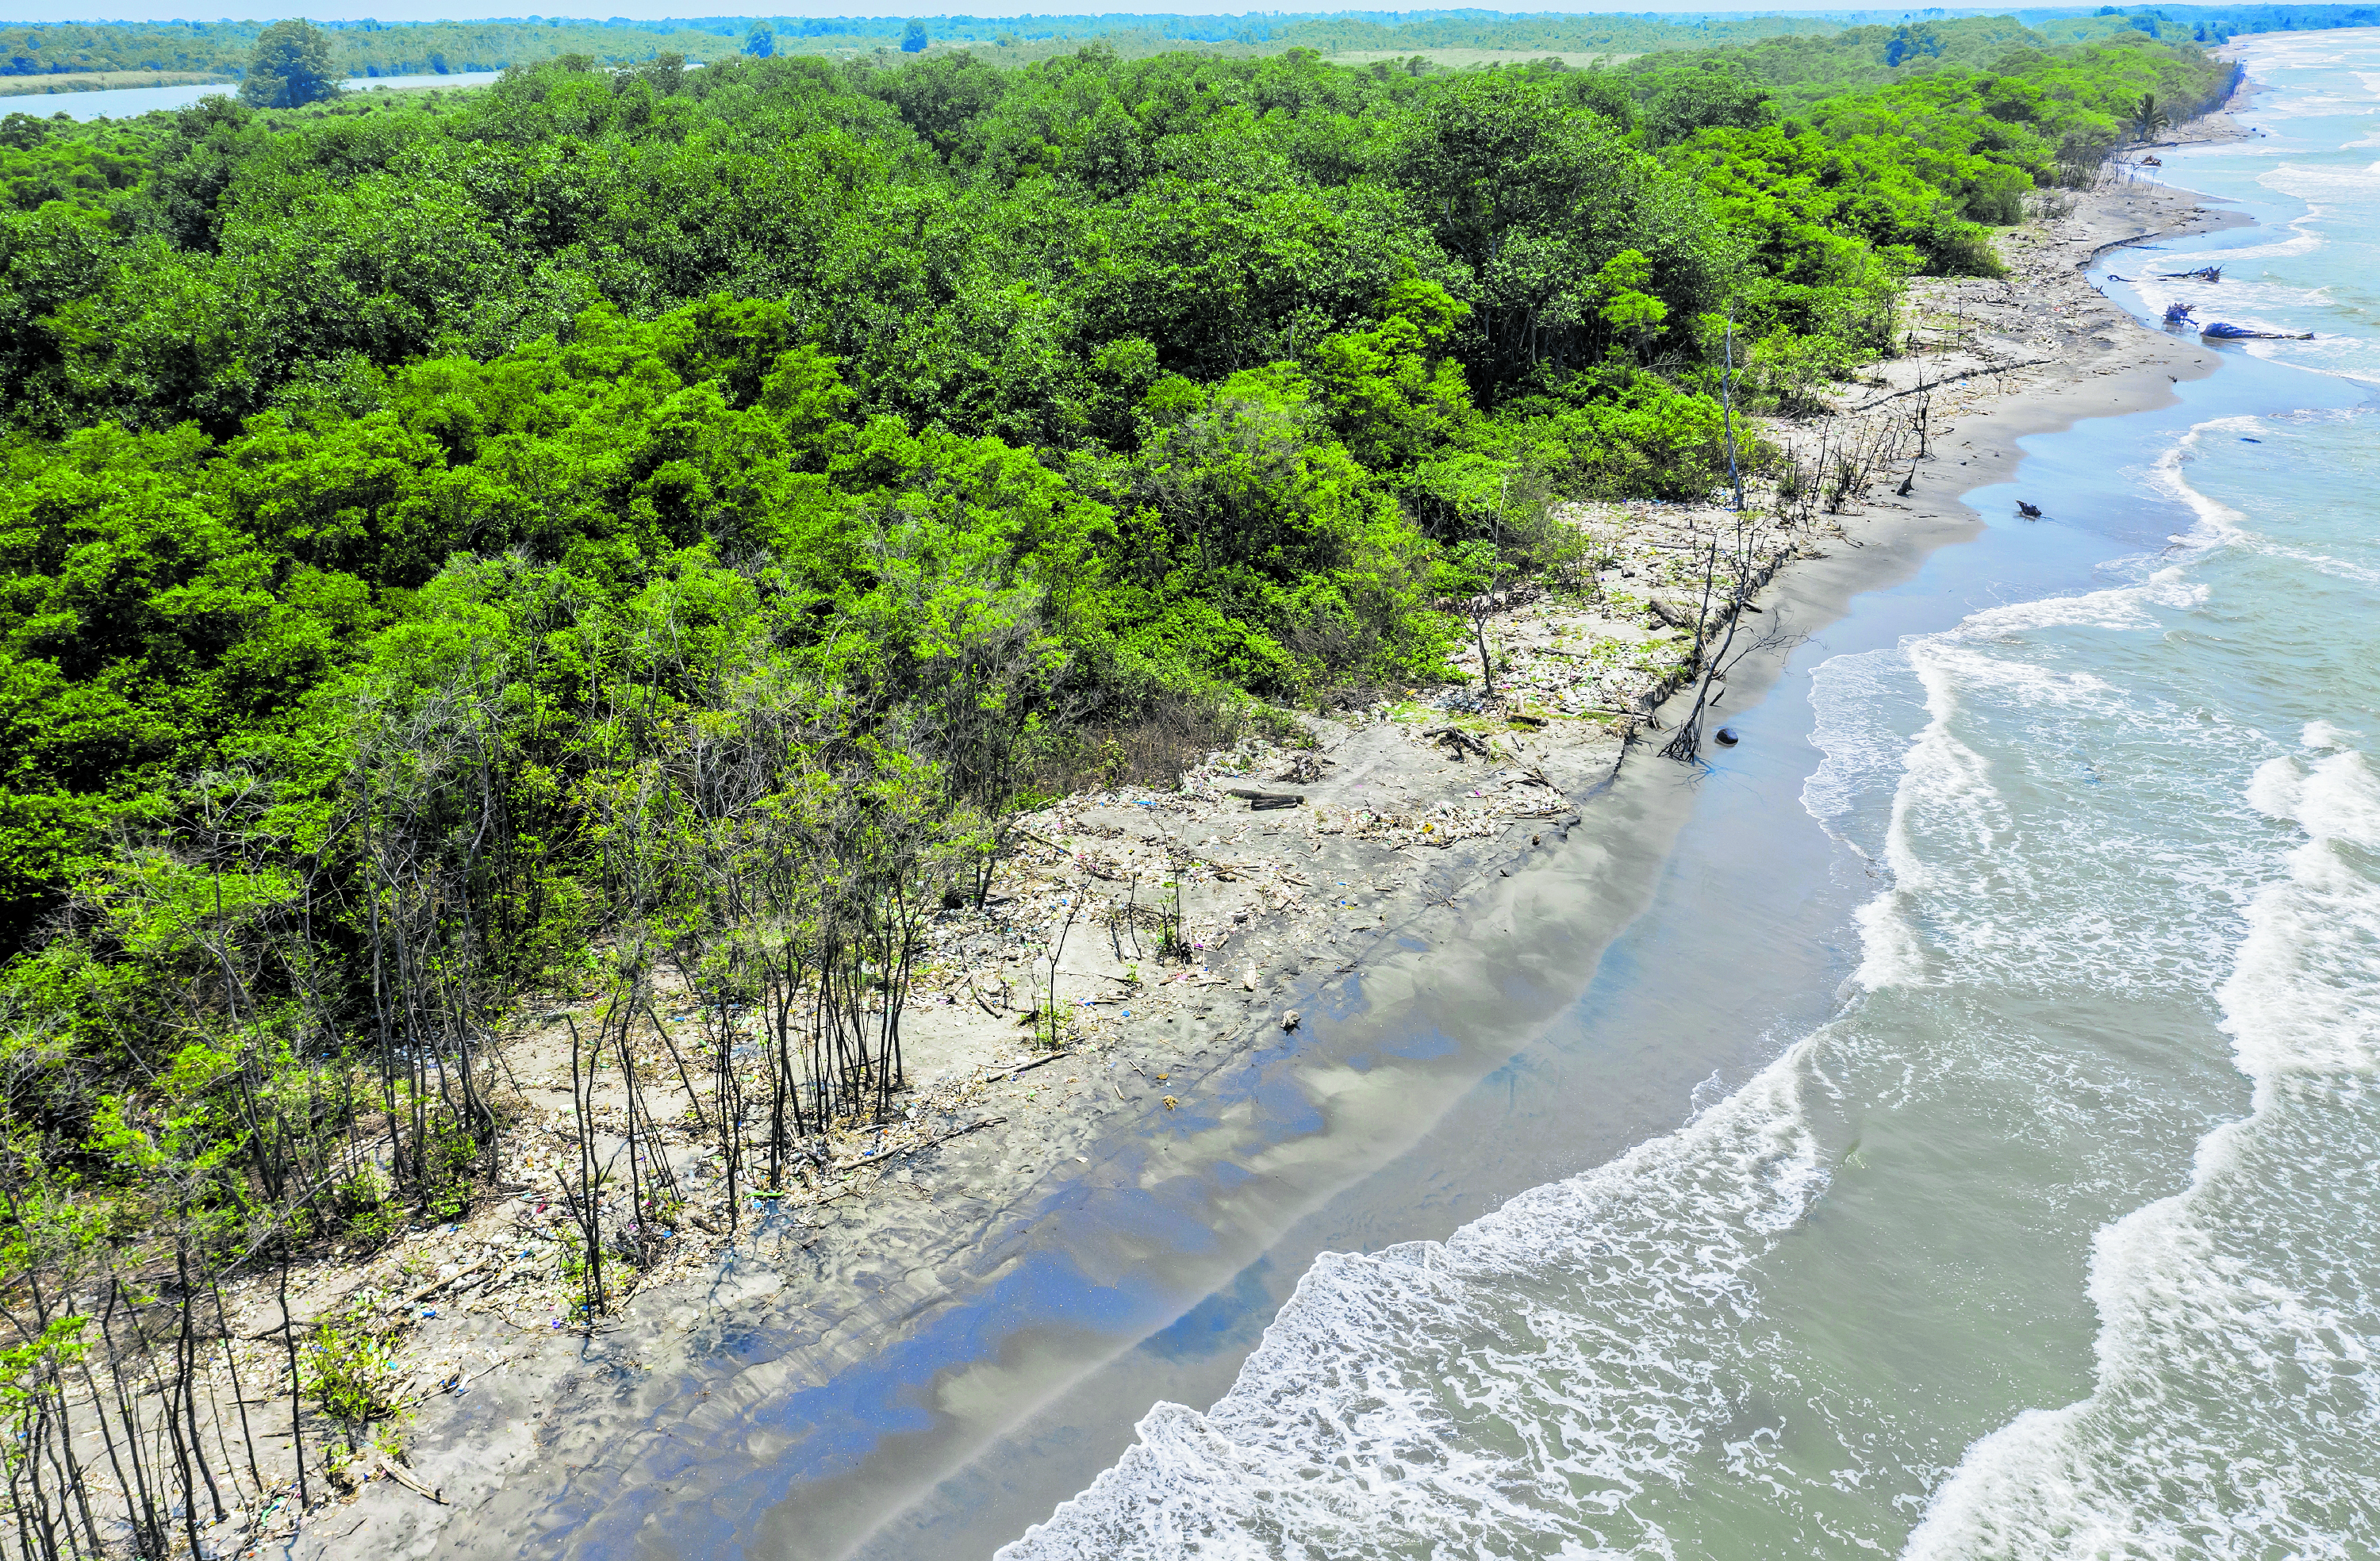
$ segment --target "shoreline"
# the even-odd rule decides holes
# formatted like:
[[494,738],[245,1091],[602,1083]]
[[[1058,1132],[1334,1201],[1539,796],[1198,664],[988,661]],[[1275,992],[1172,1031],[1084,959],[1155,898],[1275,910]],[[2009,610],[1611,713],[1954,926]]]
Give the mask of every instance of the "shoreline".
[[[1125,1030],[1027,1085],[1010,1071],[1004,1121],[873,1172],[880,1195],[839,1201],[820,1225],[777,1222],[774,1255],[757,1249],[633,1298],[623,1319],[592,1337],[550,1328],[468,1361],[468,1314],[416,1333],[432,1378],[466,1386],[426,1400],[411,1431],[413,1472],[445,1506],[380,1479],[346,1506],[318,1508],[287,1544],[292,1555],[336,1554],[351,1543],[408,1554],[506,1552],[619,1488],[631,1467],[658,1478],[720,1453],[686,1443],[742,1442],[759,1471],[799,1437],[771,1423],[769,1410],[929,1333],[968,1293],[996,1286],[1045,1255],[1044,1225],[1066,1221],[1099,1176],[1154,1209],[1195,1186],[1214,1245],[1178,1268],[1228,1275],[1329,1191],[1425,1132],[1449,1101],[1575,999],[1606,946],[1644,905],[1693,803],[1692,777],[1639,741],[1607,779],[1565,786],[1567,839],[1553,817],[1463,841],[1374,907],[1381,926],[1342,916],[1256,983],[1206,982],[1195,1041]],[[1936,547],[1971,536],[1979,523],[1962,495],[2009,470],[2016,438],[2170,400],[2170,382],[2212,370],[2214,351],[2139,325],[2089,286],[2078,269],[2104,247],[2192,229],[2188,193],[2136,188],[2093,197],[2083,218],[2013,254],[2008,280],[1957,279],[1912,286],[1912,316],[1957,309],[1947,352],[1880,365],[1882,379],[1843,397],[1847,417],[1869,396],[1923,394],[1892,375],[1931,371],[1932,458],[1916,464],[1909,500],[1880,493],[1845,519],[1840,541],[1792,561],[1755,598],[1804,631],[1839,616],[1853,596],[1906,578]],[[846,1484],[832,1515],[853,1545],[1007,1423],[1095,1363],[1062,1341],[1019,1361],[950,1361],[920,1373],[935,1393],[1006,1396],[1009,1410],[934,1422],[910,1452],[911,1479]],[[2046,309],[2077,311],[2057,344],[2070,358],[1984,375],[2024,342],[1981,329],[1988,307],[2029,324]],[[1160,1259],[1141,1231],[1107,1229],[1064,1254],[1078,1273],[1114,1284]],[[1348,1059],[1413,1035],[1417,1015],[1463,1042],[1386,1069],[1351,1070]],[[1755,652],[1727,682],[1737,708],[1776,687],[1790,645]],[[1286,1084],[1304,1093],[1314,1121],[1262,1139],[1256,1098]],[[761,1328],[778,1351],[738,1369],[722,1359]],[[1215,1192],[1206,1171],[1228,1161],[1247,1173],[1232,1191]],[[2145,235],[2128,231],[2144,205],[2168,224]],[[1300,1037],[1276,1028],[1289,1008],[1310,1014]],[[473,1532],[444,1531],[464,1512]]]
[[[241,79],[212,72],[136,70],[113,72],[64,72],[38,77],[0,78],[0,103],[9,100],[54,97],[70,98],[88,93],[139,91],[193,86],[222,87],[236,93]],[[17,85],[38,80],[42,85]]]

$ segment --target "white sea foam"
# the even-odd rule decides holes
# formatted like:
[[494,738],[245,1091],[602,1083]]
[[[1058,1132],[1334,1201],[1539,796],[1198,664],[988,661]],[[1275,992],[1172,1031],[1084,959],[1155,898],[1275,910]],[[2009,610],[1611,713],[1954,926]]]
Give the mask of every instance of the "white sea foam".
[[[2204,916],[2162,916],[2161,938],[2116,932],[2105,883],[2076,891],[2070,865],[2097,855],[2126,864],[2112,881],[2192,890],[2210,911],[2228,903],[2219,883],[2228,866],[2207,866],[2200,840],[2112,834],[2034,843],[1993,773],[1994,763],[1961,733],[1962,721],[1991,732],[1996,750],[2030,728],[2036,756],[2008,782],[2033,793],[2046,784],[2098,783],[2105,755],[2132,747],[2184,747],[2192,757],[2165,774],[2188,775],[2200,754],[2220,754],[2241,736],[2224,726],[2188,721],[2163,702],[2119,688],[2096,671],[2050,665],[2032,647],[2075,628],[2139,635],[2204,605],[2210,594],[2187,559],[2152,569],[2130,585],[1978,611],[1953,631],[1906,642],[1900,651],[1925,690],[1930,722],[1907,749],[1883,856],[1894,883],[1856,913],[1863,955],[1856,980],[1873,991],[1943,979],[2023,985],[2073,979],[2079,961],[2091,982],[2109,991],[2217,957],[2222,933]],[[2224,540],[2239,517],[2202,496],[2194,559]],[[2203,798],[2180,805],[2208,818]],[[1929,932],[1921,938],[1916,924],[1921,903]]]
[[2083,626],[2118,630],[2145,628],[2153,620],[2147,610],[2150,605],[2135,587],[2121,587],[2093,592],[2013,603],[1972,614],[1964,626],[1964,633],[1976,635],[2011,635],[2051,627]]
[[[1891,650],[1835,659],[1813,675],[1812,697],[1817,715],[1811,740],[1826,756],[1803,787],[1803,805],[1821,824],[1890,871],[1891,885],[1855,910],[1863,955],[1852,980],[1869,990],[1922,985],[1927,980],[1925,943],[1910,921],[1912,903],[1947,887],[1934,863],[1941,842],[1956,838],[1974,859],[1987,858],[2010,827],[1985,759],[1958,734],[1961,700],[1972,697],[2019,708],[2099,712],[2118,696],[2109,684],[2089,672],[2050,670],[2021,658],[1995,654],[1987,646],[2057,626],[2132,631],[2155,625],[2155,608],[2195,606],[2205,594],[2170,567],[2133,586],[1983,610],[1948,634],[1915,638]],[[1861,802],[1888,789],[1891,800],[1880,841],[1872,847],[1859,839]],[[1926,720],[1914,737],[1902,738],[1896,721],[1912,682]]]
[[1137,1444],[1088,1488],[998,1554],[1002,1558],[1324,1557],[1424,1553],[1474,1555],[1601,1554],[1597,1531],[1609,1525],[1626,1550],[1646,1538],[1626,1508],[1647,1487],[1672,1483],[1729,1409],[1719,1380],[1750,1303],[1745,1270],[1802,1217],[1828,1180],[1799,1103],[1822,1031],[1686,1126],[1583,1175],[1527,1192],[1440,1242],[1318,1257],[1226,1396],[1206,1413],[1160,1403],[1139,1424]]
[[2198,524],[2185,540],[2195,546],[2211,546],[2237,539],[2247,531],[2245,517],[2238,511],[2204,494],[2190,484],[2182,474],[2185,464],[2201,454],[2212,438],[2250,436],[2263,425],[2257,417],[2239,416],[2211,419],[2193,426],[2162,453],[2150,470],[2151,485],[2188,505]]
[[2355,740],[2354,734],[2328,720],[2317,720],[2306,723],[2301,733],[2301,745],[2308,749],[2321,751],[2351,747]]
[[2196,425],[2168,449],[2153,466],[2150,476],[2153,486],[2190,506],[2199,524],[2182,541],[2192,546],[2231,545],[2244,547],[2263,555],[2303,564],[2327,575],[2362,584],[2380,586],[2380,567],[2340,558],[2322,551],[2287,544],[2250,526],[2243,515],[2237,510],[2204,494],[2188,481],[2183,471],[2188,461],[2203,456],[2213,439],[2249,437],[2265,441],[2280,436],[2265,418],[2230,416]]
[[1903,891],[1896,886],[1860,906],[1853,914],[1863,955],[1852,980],[1872,992],[1924,985],[1927,976],[1924,943],[1912,920]]
[[2232,974],[2219,993],[2239,1068],[2256,1083],[2252,1115],[2213,1131],[2201,1144],[2189,1189],[2114,1221],[2095,1240],[2089,1288],[2102,1323],[2093,1395],[2062,1410],[2028,1411],[1976,1443],[1931,1505],[1905,1550],[1912,1561],[1985,1555],[2189,1556],[2238,1554],[2362,1557],[2380,1541],[2380,1493],[2362,1465],[2380,1424],[2361,1382],[2380,1354],[2380,1303],[2367,1262],[2376,1229],[2362,1188],[2327,1187],[2322,1166],[2364,1163],[2380,1114],[2372,1076],[2380,1058],[2380,885],[2338,848],[2380,844],[2380,785],[2361,753],[2336,750],[2309,768],[2283,756],[2258,767],[2247,793],[2259,811],[2301,824],[2309,838],[2287,854],[2287,875],[2256,895]]
[[[2203,317],[2277,333],[2274,338],[2229,343],[2227,349],[2363,383],[2380,382],[2380,339],[2375,341],[2370,311],[2357,301],[2358,279],[2367,267],[2371,243],[2368,214],[2380,196],[2380,162],[2350,165],[2288,160],[2258,175],[2257,184],[2306,203],[2306,210],[2285,224],[2286,235],[2259,244],[2171,257],[2174,272],[2215,262],[2227,268],[2222,286],[2145,278],[2139,291],[2153,309],[2178,297],[2201,307]],[[2320,253],[2336,244],[2349,247],[2334,260]],[[2296,339],[2310,329],[2312,339]]]
[[2278,755],[2257,767],[2244,793],[2250,805],[2269,817],[2288,821],[2295,818],[2304,780],[2304,768],[2294,756]]
[[[2319,225],[2329,213],[2321,208],[2312,207],[2283,225],[2287,236],[2277,236],[2262,244],[2239,246],[2195,256],[2173,255],[2171,270],[2180,271],[2207,264],[2221,264],[2228,275],[2246,272],[2245,262],[2261,260],[2302,259],[2323,248],[2329,240]],[[2204,297],[2200,293],[2186,296]]]
[[2310,322],[2324,322],[2331,311],[2302,308],[2295,309],[2282,302],[2267,309],[2252,309],[2230,312],[2234,323],[2282,333],[2279,337],[2232,344],[2259,358],[2362,384],[2380,383],[2380,343],[2367,334],[2334,330],[2320,332],[2312,340],[2297,339],[2293,333]]
[[2290,547],[2259,538],[2252,544],[2256,551],[2269,556],[2303,564],[2322,574],[2367,585],[2380,585],[2380,568],[2361,564],[2315,551]]
[[[1854,1014],[1797,1044],[1746,1088],[1714,1103],[1700,1090],[1690,1124],[1590,1172],[1524,1194],[1446,1241],[1318,1259],[1227,1395],[1204,1415],[1176,1404],[1152,1409],[1126,1457],[1005,1552],[1008,1557],[1684,1554],[1656,1512],[1697,1475],[1696,1455],[1733,1418],[1758,1305],[1755,1266],[1828,1183],[1803,1099],[1848,1076],[1918,1078],[1950,1065],[1945,1057],[1895,1058],[1891,1036],[1862,1028]],[[2137,837],[2065,838],[2055,853],[2034,853],[1969,726],[2033,723],[2056,744],[2116,721],[2129,739],[2237,752],[2237,732],[2185,722],[2092,672],[2043,665],[2040,646],[2095,629],[2133,637],[2204,600],[2204,591],[2174,564],[2125,587],[1983,611],[1955,631],[1827,663],[1812,684],[1823,761],[1804,793],[1814,814],[1840,822],[1890,792],[1879,857],[1892,882],[1858,910],[1860,985],[1871,990],[2034,981],[2119,989],[2143,961],[2176,968],[2205,917],[2163,914],[2142,866],[2155,853]],[[2002,1070],[2030,1066],[1980,1033],[1957,1056]],[[2111,893],[2131,926],[2161,919],[2173,949],[2106,926]],[[2093,1131],[2072,1102],[2026,1090],[2035,1115]],[[2103,852],[2123,865],[2071,883],[2074,860]]]
[[2319,841],[2338,841],[2368,850],[2380,849],[2380,786],[2362,754],[2338,746],[2338,729],[2320,721],[2330,753],[2314,764],[2296,788],[2289,810],[2274,816],[2293,820]]
[[1833,836],[1852,845],[1864,857],[1874,861],[1884,851],[1881,830],[1866,817],[1887,806],[1900,774],[1914,727],[1924,720],[1923,696],[1904,649],[1898,647],[1832,657],[1812,672],[1809,695],[1815,719],[1808,741],[1823,754],[1819,765],[1804,781],[1801,799],[1805,811]]
[[2258,181],[2265,187],[2313,202],[2326,200],[2367,200],[2380,193],[2380,161],[2359,167],[2325,164],[2283,163],[2263,175]]

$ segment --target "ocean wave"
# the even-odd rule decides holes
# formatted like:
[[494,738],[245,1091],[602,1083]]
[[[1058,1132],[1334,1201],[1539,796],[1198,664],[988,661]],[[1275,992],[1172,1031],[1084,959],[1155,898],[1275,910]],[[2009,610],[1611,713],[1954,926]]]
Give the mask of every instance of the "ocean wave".
[[1821,752],[1820,764],[1803,782],[1802,806],[1828,833],[1874,862],[1884,851],[1881,830],[1863,816],[1882,811],[1898,783],[1915,725],[1922,723],[1925,699],[1905,648],[1896,647],[1832,657],[1812,671],[1809,694],[1814,718],[1808,742]]
[[2380,193],[2380,161],[2356,168],[2328,163],[2284,163],[2260,175],[2258,182],[2269,188],[2313,202],[2330,200],[2365,200]]
[[1129,1561],[1140,1557],[1360,1557],[1433,1554],[1481,1556],[1662,1552],[1661,1536],[1629,1516],[1630,1502],[1654,1484],[1674,1484],[1730,1407],[1720,1380],[1752,1304],[1745,1271],[1804,1216],[1829,1179],[1800,1104],[1821,1031],[1686,1126],[1591,1171],[1524,1193],[1447,1240],[1318,1257],[1226,1396],[1206,1413],[1160,1403],[1139,1423],[1137,1443],[1092,1485],[997,1554],[1002,1561]]
[[2231,974],[2217,993],[2238,1067],[2254,1084],[2251,1116],[2216,1128],[2201,1144],[2188,1189],[2110,1223],[2094,1243],[2089,1291],[2101,1321],[2092,1395],[2061,1410],[2028,1411],[1975,1443],[1936,1496],[1904,1552],[1911,1561],[1996,1555],[2189,1557],[2214,1555],[2367,1556],[2380,1542],[2380,1490],[2369,1480],[2368,1450],[2380,1427],[2367,1383],[2380,1354],[2380,1306],[2369,1259],[2380,1234],[2363,1183],[2373,1142],[2379,1142],[2380,889],[2362,853],[2380,846],[2380,785],[2362,753],[2338,746],[2338,729],[2318,721],[2316,762],[2278,756],[2259,767],[2245,792],[2253,807],[2304,832],[2279,878],[2255,895]]
[[2279,434],[2265,417],[2236,416],[2207,420],[2192,428],[2163,454],[2151,469],[2151,482],[2157,490],[2184,503],[2197,519],[2193,531],[2177,540],[2200,549],[2222,545],[2234,546],[2265,556],[2300,563],[2336,577],[2380,587],[2380,567],[2337,557],[2330,553],[2285,542],[2252,526],[2240,511],[2206,494],[2190,482],[2184,473],[2186,463],[2205,454],[2214,436],[2275,438]]

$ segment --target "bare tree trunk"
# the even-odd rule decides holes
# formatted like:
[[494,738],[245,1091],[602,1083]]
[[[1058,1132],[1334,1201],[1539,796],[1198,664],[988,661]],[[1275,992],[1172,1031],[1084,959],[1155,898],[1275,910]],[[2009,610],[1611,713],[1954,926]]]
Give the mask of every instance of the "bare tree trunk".
[[296,1337],[287,1299],[288,1243],[284,1240],[277,1274],[279,1304],[282,1316],[282,1331],[288,1369],[293,1453],[301,1514],[310,1508],[301,1418],[300,1380]]
[[1739,469],[1731,408],[1732,351],[1732,329],[1734,321],[1734,305],[1730,299],[1724,338],[1724,354],[1722,385],[1723,425],[1726,432],[1730,477],[1734,497],[1734,509],[1741,514],[1745,504],[1742,477]]

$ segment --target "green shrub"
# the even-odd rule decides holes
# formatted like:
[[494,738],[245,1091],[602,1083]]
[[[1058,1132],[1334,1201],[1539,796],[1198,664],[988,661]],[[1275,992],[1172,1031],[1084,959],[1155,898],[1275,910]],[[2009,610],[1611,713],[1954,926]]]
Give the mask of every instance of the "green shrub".
[[400,1380],[393,1363],[391,1337],[355,1321],[324,1321],[319,1324],[299,1359],[304,1390],[314,1398],[325,1416],[340,1427],[351,1450],[358,1450],[375,1427],[396,1420],[403,1410],[398,1397]]
[[406,1212],[392,1199],[384,1178],[375,1166],[364,1165],[338,1184],[334,1192],[333,1205],[346,1239],[372,1251],[386,1244],[406,1224]]

